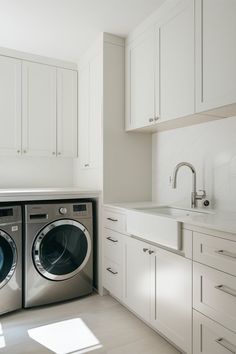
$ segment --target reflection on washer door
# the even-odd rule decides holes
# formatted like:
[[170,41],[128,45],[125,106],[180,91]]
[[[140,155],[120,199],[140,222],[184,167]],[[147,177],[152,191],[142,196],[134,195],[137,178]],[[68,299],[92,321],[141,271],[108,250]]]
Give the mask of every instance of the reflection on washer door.
[[73,225],[60,225],[52,229],[46,234],[41,243],[39,252],[40,256],[40,261],[43,268],[49,273],[56,275],[63,275],[68,274],[76,270],[83,262],[87,254],[88,249],[88,245],[86,236],[83,231]]
[[1,237],[0,238],[0,285],[5,280],[11,269],[14,261],[14,256],[13,251],[10,245],[5,238]]

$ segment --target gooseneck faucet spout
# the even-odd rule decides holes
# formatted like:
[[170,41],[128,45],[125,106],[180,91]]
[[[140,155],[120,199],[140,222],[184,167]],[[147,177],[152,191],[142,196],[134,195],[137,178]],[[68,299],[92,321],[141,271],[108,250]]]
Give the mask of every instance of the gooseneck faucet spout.
[[202,192],[203,193],[199,195],[196,190],[196,171],[193,165],[187,162],[181,162],[175,166],[173,173],[172,184],[172,188],[176,189],[177,185],[177,175],[180,168],[184,166],[188,167],[191,170],[192,174],[192,183],[191,202],[191,208],[193,208],[197,207],[197,200],[201,200],[206,197],[206,193],[203,189]]

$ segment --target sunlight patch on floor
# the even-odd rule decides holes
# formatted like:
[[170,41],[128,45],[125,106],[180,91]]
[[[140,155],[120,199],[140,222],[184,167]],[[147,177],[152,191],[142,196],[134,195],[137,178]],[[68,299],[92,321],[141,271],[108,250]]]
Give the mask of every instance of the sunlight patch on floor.
[[102,347],[99,341],[90,330],[83,321],[81,318],[72,319],[34,328],[28,330],[29,337],[36,341],[45,347],[57,354],[68,354],[74,352],[80,354],[89,352]]

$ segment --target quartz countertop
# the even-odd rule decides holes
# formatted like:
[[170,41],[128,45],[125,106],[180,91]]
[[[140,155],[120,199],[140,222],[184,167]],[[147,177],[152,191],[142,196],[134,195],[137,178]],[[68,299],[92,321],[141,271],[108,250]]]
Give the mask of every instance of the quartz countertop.
[[63,188],[28,188],[6,189],[0,189],[0,202],[15,202],[36,200],[59,199],[82,198],[89,198],[98,197],[101,192],[97,190],[82,189],[78,187],[65,187]]
[[[198,208],[191,210],[191,208],[180,206],[174,205],[170,205],[158,204],[154,202],[148,201],[147,202],[125,203],[113,203],[103,205],[109,207],[116,208],[121,211],[134,210],[138,212],[145,212],[146,207],[149,214],[148,208],[161,207],[170,206],[174,208],[178,208],[183,209],[190,211],[200,211],[204,212],[200,214],[199,213],[191,213],[191,216],[178,216],[159,214],[156,211],[155,214],[163,217],[170,218],[183,223],[196,226],[219,231],[235,234],[236,236],[236,212],[229,211],[223,210],[217,210],[205,208],[204,209]],[[143,209],[141,210],[137,209]]]

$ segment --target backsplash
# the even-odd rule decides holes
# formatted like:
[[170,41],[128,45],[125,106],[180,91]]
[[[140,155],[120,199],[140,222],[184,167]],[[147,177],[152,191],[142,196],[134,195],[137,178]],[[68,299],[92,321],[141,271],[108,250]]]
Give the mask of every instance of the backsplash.
[[17,157],[0,157],[0,188],[11,188],[52,187],[71,187],[73,184],[73,160],[69,158],[68,159],[54,158],[24,157],[21,158]]
[[187,167],[182,167],[179,171],[177,178],[177,189],[172,189],[170,182],[170,177],[176,164],[182,161],[186,161],[193,164],[197,173],[197,189],[205,189],[211,206],[216,209],[236,211],[236,117],[232,117],[202,124],[157,133],[153,135],[153,200],[159,203],[166,203],[179,204],[190,207],[190,198],[192,187],[192,175],[190,171]]

